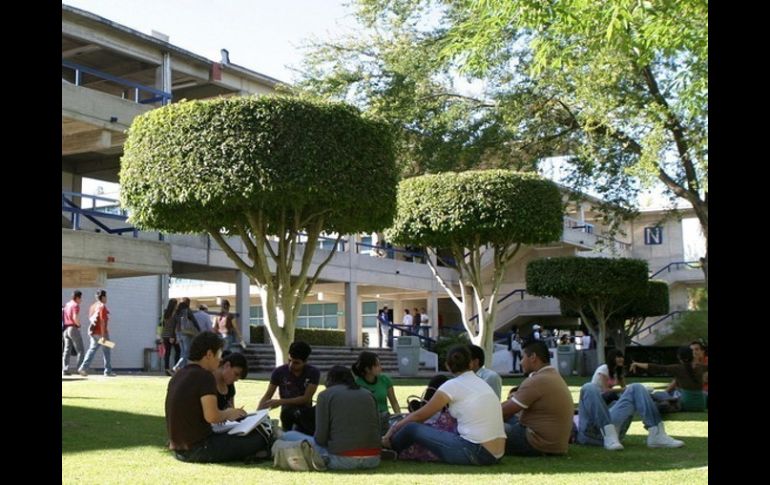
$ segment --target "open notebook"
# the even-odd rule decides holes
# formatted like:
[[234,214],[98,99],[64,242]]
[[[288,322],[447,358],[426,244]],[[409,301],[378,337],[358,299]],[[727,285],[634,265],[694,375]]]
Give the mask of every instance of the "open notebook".
[[247,415],[246,417],[239,421],[225,421],[224,423],[212,424],[212,430],[216,433],[226,433],[233,435],[247,435],[257,427],[261,422],[269,419],[269,409],[263,409]]

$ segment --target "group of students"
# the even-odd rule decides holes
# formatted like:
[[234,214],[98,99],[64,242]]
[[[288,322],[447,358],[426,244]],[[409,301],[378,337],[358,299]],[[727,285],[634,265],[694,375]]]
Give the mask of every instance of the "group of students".
[[[192,339],[201,332],[211,332],[217,335],[222,339],[224,344],[223,351],[227,351],[238,342],[245,346],[239,329],[230,310],[230,304],[228,300],[222,300],[220,313],[214,317],[213,322],[206,305],[199,305],[197,311],[193,311],[190,299],[186,297],[178,300],[174,298],[170,299],[163,314],[161,322],[161,337],[164,349],[164,361],[166,374],[171,375],[187,364]],[[176,359],[171,367],[171,353],[173,349]]]
[[72,374],[69,368],[70,362],[70,356],[73,351],[77,357],[76,369],[80,376],[88,376],[88,371],[98,349],[102,350],[104,365],[103,376],[108,377],[116,376],[111,364],[111,347],[104,342],[109,341],[109,332],[108,325],[110,313],[106,305],[107,299],[107,290],[100,289],[95,292],[95,300],[91,305],[88,312],[89,318],[88,332],[90,343],[88,350],[84,352],[84,347],[81,334],[81,324],[79,315],[82,292],[74,289],[70,300],[62,307],[62,376],[68,376]]
[[[166,418],[170,447],[181,461],[216,462],[249,459],[265,453],[273,440],[308,441],[330,469],[352,469],[377,467],[383,457],[397,456],[401,459],[434,460],[451,464],[490,465],[499,462],[504,455],[540,456],[565,454],[572,437],[575,416],[572,396],[564,380],[550,362],[549,348],[541,341],[530,341],[522,347],[522,368],[528,376],[501,404],[500,392],[477,374],[483,363],[469,346],[459,344],[447,352],[446,365],[453,377],[439,376],[432,380],[423,402],[402,414],[390,379],[384,374],[376,354],[364,351],[352,368],[336,365],[327,373],[326,386],[313,407],[313,398],[320,382],[320,370],[306,362],[312,350],[305,342],[293,342],[289,350],[289,362],[273,370],[267,390],[259,402],[258,409],[281,408],[280,419],[283,430],[269,438],[257,433],[241,436],[213,433],[211,424],[242,417],[246,412],[235,407],[232,399],[224,401],[225,409],[217,405],[217,395],[235,395],[227,388],[248,372],[246,360],[231,355],[220,364],[222,341],[212,334],[205,332],[193,338],[190,349],[190,364],[176,373],[169,383],[166,405]],[[667,435],[660,415],[648,391],[639,384],[627,385],[617,399],[607,404],[603,395],[615,382],[597,369],[597,381],[582,385],[576,434],[577,444],[604,446],[608,450],[618,450],[634,414],[639,413],[648,432],[648,447],[681,447],[684,443]],[[388,413],[388,401],[394,414]],[[280,398],[273,397],[277,389]]]

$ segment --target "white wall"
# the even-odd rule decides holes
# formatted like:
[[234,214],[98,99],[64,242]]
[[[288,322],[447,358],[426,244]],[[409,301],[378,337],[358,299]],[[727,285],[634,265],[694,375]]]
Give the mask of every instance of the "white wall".
[[[143,348],[155,348],[156,329],[160,316],[160,276],[145,276],[145,277],[123,278],[108,280],[106,288],[107,294],[107,306],[110,312],[109,330],[111,339],[117,344],[112,353],[112,365],[115,370],[143,368]],[[86,350],[90,342],[87,332],[88,310],[94,299],[96,288],[76,288],[83,292],[80,308],[81,331]],[[92,369],[103,369],[102,351],[98,351],[91,365]],[[73,289],[62,289],[62,305],[70,300]],[[73,356],[70,365],[76,365]]]

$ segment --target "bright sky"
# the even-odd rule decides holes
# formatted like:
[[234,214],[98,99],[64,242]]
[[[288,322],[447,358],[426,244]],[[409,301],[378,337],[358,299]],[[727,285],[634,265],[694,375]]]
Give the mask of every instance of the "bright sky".
[[334,38],[345,32],[350,32],[355,25],[351,7],[343,6],[344,0],[104,0],[65,0],[63,4],[82,9],[146,34],[154,30],[170,36],[169,43],[216,61],[221,60],[220,49],[228,49],[230,62],[286,82],[294,81],[294,74],[286,66],[298,66],[303,55],[299,48],[303,42],[315,38],[323,40]]

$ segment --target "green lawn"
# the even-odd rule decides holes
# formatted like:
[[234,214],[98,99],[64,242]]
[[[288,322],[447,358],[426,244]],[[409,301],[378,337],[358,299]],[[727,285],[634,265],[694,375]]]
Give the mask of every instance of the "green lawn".
[[[648,483],[681,485],[708,482],[708,422],[706,413],[682,413],[665,416],[668,434],[685,441],[685,447],[678,449],[650,449],[646,447],[646,432],[637,420],[633,423],[624,442],[626,449],[619,452],[609,452],[597,447],[571,446],[568,456],[532,458],[505,457],[501,465],[490,467],[468,467],[400,461],[384,462],[377,470],[361,472],[329,472],[313,474],[272,470],[272,462],[249,465],[238,463],[219,465],[185,464],[174,459],[165,447],[166,437],[163,405],[168,377],[127,377],[62,380],[62,483],[131,483],[166,484],[185,483],[206,484],[210,483],[331,484],[343,483],[350,475],[370,475],[369,484],[423,484],[480,483],[463,475],[476,474],[483,484],[550,483],[570,485],[605,483],[621,484]],[[253,409],[267,386],[266,380],[248,380],[237,383],[236,403]],[[422,393],[426,380],[395,380],[399,402],[405,403],[408,395]],[[587,378],[569,378],[568,382],[576,403],[580,384]],[[505,378],[504,393],[521,380]],[[652,386],[662,386],[663,380],[633,380]],[[271,416],[278,419],[278,410],[272,410]],[[349,477],[357,482],[364,477]]]

